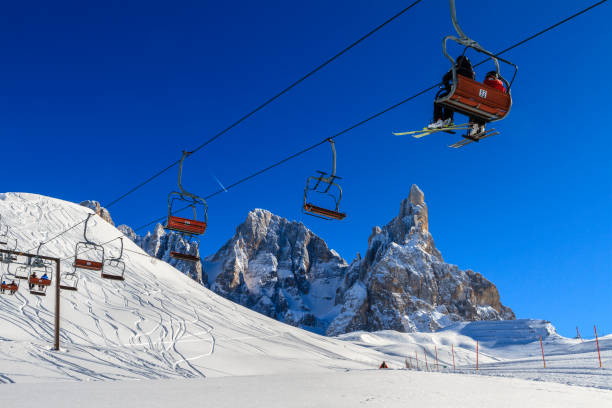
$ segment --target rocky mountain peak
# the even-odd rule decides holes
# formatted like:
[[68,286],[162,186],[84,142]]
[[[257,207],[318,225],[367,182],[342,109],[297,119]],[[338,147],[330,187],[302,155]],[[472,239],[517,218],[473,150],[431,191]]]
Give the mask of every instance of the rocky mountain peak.
[[429,232],[428,221],[428,211],[427,206],[424,200],[424,193],[417,187],[419,186],[412,184],[408,198],[402,200],[398,215],[394,218],[385,226],[381,229],[377,227],[374,230],[368,241],[370,247],[376,231],[384,236],[381,239],[401,245],[405,245],[411,243],[420,247],[428,253],[442,261],[442,256],[435,246],[433,238]]
[[425,203],[424,198],[424,194],[420,188],[415,184],[414,183],[411,187],[408,199],[412,204],[417,205],[424,205]]
[[327,244],[301,223],[288,220],[261,209],[255,209],[248,214],[245,221],[237,228],[234,236],[215,254],[206,258],[204,264],[208,277],[208,284],[211,289],[236,302],[284,322],[322,332],[326,329],[328,323],[326,314],[333,306],[336,290],[348,265],[336,252],[328,248]]
[[401,201],[399,214],[382,227],[374,226],[367,242],[368,246],[364,258],[359,255],[349,264],[336,252],[302,223],[288,220],[263,209],[254,209],[248,213],[244,222],[237,227],[234,235],[215,254],[205,258],[202,265],[187,264],[169,258],[169,251],[189,245],[177,234],[165,231],[160,224],[144,237],[138,237],[129,227],[119,226],[121,230],[150,254],[168,262],[228,299],[283,322],[317,332],[332,335],[360,330],[371,331],[390,329],[401,331],[433,331],[458,321],[514,319],[512,310],[502,305],[497,288],[481,274],[445,263],[429,231],[427,206],[423,192],[416,185],[412,185],[407,198]]
[[115,225],[111,217],[110,212],[106,208],[102,207],[98,201],[92,200],[87,200],[80,203],[80,205],[91,209],[99,216],[110,224],[114,226]]
[[412,185],[409,196],[401,202],[399,214],[382,228],[375,227],[368,240],[368,248],[365,257],[356,259],[347,270],[343,286],[339,288],[335,304],[341,308],[328,328],[327,334],[334,335],[357,330],[373,331],[387,329],[402,331],[432,331],[456,321],[514,319],[513,311],[501,304],[497,288],[480,274],[472,271],[461,271],[457,266],[445,263],[440,253],[436,248],[428,227],[428,212],[423,193],[416,185]]

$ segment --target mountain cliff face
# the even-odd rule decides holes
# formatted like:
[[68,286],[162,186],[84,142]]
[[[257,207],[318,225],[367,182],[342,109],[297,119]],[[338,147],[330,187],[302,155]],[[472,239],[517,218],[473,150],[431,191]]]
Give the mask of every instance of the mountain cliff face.
[[501,304],[497,288],[480,274],[470,270],[462,271],[457,266],[445,263],[428,230],[428,213],[423,193],[413,184],[408,198],[402,201],[398,216],[383,228],[375,227],[368,241],[368,247],[365,257],[358,257],[350,266],[336,296],[335,305],[341,309],[326,331],[329,336],[359,330],[373,331],[387,329],[402,331],[432,331],[456,321],[515,319],[514,312]]
[[217,293],[234,301],[268,316],[292,325],[323,333],[329,324],[336,299],[336,291],[344,278],[348,265],[336,252],[328,248],[325,242],[310,231],[302,223],[290,222],[265,210],[257,209],[248,214],[246,221],[238,227],[234,236],[215,254],[205,259],[204,268],[207,272],[209,287]]
[[363,258],[359,255],[349,264],[320,238],[300,223],[292,222],[261,209],[252,210],[230,240],[216,253],[204,259],[203,265],[174,260],[169,255],[171,250],[190,249],[180,235],[165,231],[159,223],[155,230],[140,238],[127,225],[118,228],[150,254],[171,264],[224,297],[280,321],[327,335],[336,335],[357,330],[370,331],[389,329],[407,332],[420,331],[433,331],[458,321],[515,319],[513,311],[502,305],[497,288],[480,274],[469,270],[463,271],[454,265],[445,263],[429,232],[427,208],[422,190],[413,184],[408,198],[402,201],[398,215],[383,227],[374,227],[368,241],[368,248]]

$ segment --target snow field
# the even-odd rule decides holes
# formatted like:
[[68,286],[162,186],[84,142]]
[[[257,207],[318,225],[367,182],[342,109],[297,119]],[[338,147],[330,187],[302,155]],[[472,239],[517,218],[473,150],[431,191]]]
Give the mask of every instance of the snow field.
[[[382,331],[374,333],[356,332],[337,337],[379,351],[393,357],[389,368],[404,368],[407,360],[414,371],[418,360],[418,370],[463,373],[507,377],[516,377],[530,380],[555,382],[564,384],[594,387],[612,390],[612,336],[606,336],[599,339],[602,363],[600,369],[595,341],[564,338],[556,334],[550,323],[540,320],[523,319],[514,321],[459,323],[434,333],[401,333],[393,331]],[[544,369],[539,339],[542,334],[546,365]],[[476,370],[476,339],[478,343],[478,370]],[[456,369],[453,371],[453,348]],[[438,367],[435,366],[437,352]]]
[[240,376],[218,378],[148,381],[89,382],[83,383],[65,382],[53,384],[45,393],[32,393],[31,386],[24,384],[9,385],[2,401],[12,408],[29,408],[33,406],[43,406],[47,408],[64,408],[69,400],[70,406],[86,406],[90,408],[127,407],[167,408],[171,407],[200,406],[220,408],[248,407],[253,408],[331,408],[356,407],[360,406],[389,408],[410,406],[472,408],[493,407],[583,408],[609,407],[612,400],[612,392],[593,388],[570,387],[559,384],[528,381],[509,378],[386,370],[359,371],[324,373],[297,373],[263,376]]

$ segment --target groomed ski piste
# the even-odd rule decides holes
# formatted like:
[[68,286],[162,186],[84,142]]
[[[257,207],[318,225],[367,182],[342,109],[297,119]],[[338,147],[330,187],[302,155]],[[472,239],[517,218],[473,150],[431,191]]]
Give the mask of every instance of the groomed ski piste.
[[[353,406],[360,404],[389,407],[419,403],[438,406],[472,407],[529,405],[542,407],[575,406],[607,406],[612,400],[612,337],[600,338],[603,368],[599,368],[591,339],[583,341],[558,337],[546,322],[530,320],[460,324],[436,333],[352,333],[335,338],[323,337],[270,319],[218,296],[164,262],[149,256],[129,240],[124,238],[125,282],[103,280],[98,272],[81,271],[78,292],[61,291],[61,351],[53,351],[55,281],[44,298],[29,294],[24,280],[15,296],[0,295],[0,378],[3,407],[43,406],[49,408],[81,405],[90,407],[127,406],[167,407],[195,403],[218,407],[234,406],[267,407]],[[29,251],[87,217],[91,210],[73,203],[28,193],[0,193],[0,214],[18,243],[18,250]],[[83,240],[82,224],[45,245],[40,254],[62,258],[62,271],[71,271],[76,242]],[[117,229],[95,215],[89,223],[88,236],[93,242],[104,243],[122,235]],[[405,359],[417,353],[422,360],[425,347],[430,368],[405,369]],[[537,336],[543,334],[548,368],[543,369]],[[480,342],[480,367],[475,371],[475,339]],[[105,245],[106,252],[118,253],[119,240]],[[457,371],[452,369],[448,348],[454,346]],[[434,370],[434,344],[438,351],[439,366]],[[378,370],[383,359],[391,369]]]

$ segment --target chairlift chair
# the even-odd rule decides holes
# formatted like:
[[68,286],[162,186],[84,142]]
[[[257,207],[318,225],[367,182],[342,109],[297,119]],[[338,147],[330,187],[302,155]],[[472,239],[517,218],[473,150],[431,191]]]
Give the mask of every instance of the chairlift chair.
[[75,267],[75,270],[71,272],[63,272],[60,277],[60,282],[59,286],[61,290],[78,291],[78,285],[79,277]]
[[[75,269],[83,269],[95,271],[102,271],[104,264],[104,247],[89,240],[87,236],[87,228],[89,220],[93,213],[89,213],[85,222],[83,237],[84,235],[84,241],[78,242],[75,248],[75,259],[73,265]],[[96,255],[92,256],[82,256],[87,253],[91,254],[92,252]]]
[[[40,258],[34,258],[30,264],[28,278],[29,290],[31,294],[39,296],[45,296],[47,288],[51,285],[53,277],[52,268]],[[41,278],[46,275],[46,279]]]
[[[73,265],[73,270],[64,272],[60,275],[59,288],[63,290],[77,291],[79,278],[78,269],[76,262]],[[78,250],[77,253],[78,255]]]
[[[2,217],[0,214],[0,246],[6,247],[6,249],[16,251],[18,243],[17,239],[10,236],[11,235],[9,226],[2,221]],[[16,255],[7,253],[0,253],[0,262],[9,264],[18,260],[18,258]]]
[[13,295],[19,290],[20,281],[15,275],[10,273],[9,269],[10,265],[7,265],[6,273],[3,273],[0,278],[0,293],[3,294]]
[[[177,232],[191,244],[197,248],[199,245],[198,236],[205,233],[207,226],[207,204],[205,200],[198,196],[185,190],[182,185],[182,174],[184,159],[189,156],[192,152],[183,151],[179,167],[178,180],[179,191],[173,191],[168,194],[168,217],[164,229]],[[171,257],[177,259],[192,262],[196,262],[200,260],[198,256],[183,252],[175,251],[170,252]],[[193,211],[193,218],[184,218],[173,215],[174,212],[179,211],[190,207]],[[203,211],[203,220],[197,220],[197,214],[198,210]],[[187,204],[184,208],[177,209],[180,203]]]
[[[447,36],[443,39],[443,53],[452,65],[452,88],[448,94],[441,95],[441,90],[436,96],[436,102],[448,107],[460,113],[487,123],[502,120],[509,114],[512,106],[511,88],[519,68],[513,63],[497,56],[486,50],[475,41],[469,38],[462,30],[458,23],[456,15],[455,0],[450,0],[451,17],[455,29],[459,37]],[[457,74],[456,62],[447,52],[447,40],[452,40],[465,47],[464,54],[468,49],[472,49],[489,57],[494,63],[498,77],[505,85],[506,93],[461,75]],[[510,83],[500,74],[499,60],[515,68],[514,74]]]
[[[332,169],[332,173],[328,176],[326,172],[318,171],[319,175],[308,177],[305,189],[304,188],[303,210],[306,214],[328,220],[341,220],[345,218],[347,214],[339,212],[339,208],[342,196],[342,188],[334,181],[342,178],[336,175],[336,156],[335,143],[332,139],[328,139],[331,146],[333,156]],[[312,204],[312,199],[314,195],[325,195],[333,200],[333,210],[319,205]]]
[[9,226],[2,222],[2,217],[0,214],[0,246],[4,246],[8,244],[9,232]]
[[105,279],[123,281],[126,267],[125,263],[122,259],[123,255],[123,239],[121,236],[120,241],[120,252],[118,256],[109,258],[104,261],[105,266],[101,273],[101,277]]
[[14,274],[15,278],[22,280],[27,280],[29,276],[29,266],[21,265],[15,269],[15,273]]

